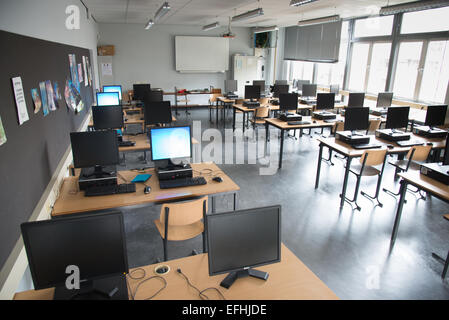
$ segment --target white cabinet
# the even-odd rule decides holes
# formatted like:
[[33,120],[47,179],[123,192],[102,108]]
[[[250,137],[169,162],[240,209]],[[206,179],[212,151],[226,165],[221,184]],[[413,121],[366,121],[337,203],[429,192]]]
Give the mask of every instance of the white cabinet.
[[237,80],[238,88],[238,93],[239,97],[244,97],[244,89],[245,85],[252,85],[252,80],[263,80],[263,72],[265,64],[265,59],[260,57],[252,56],[237,55],[233,55],[233,79]]

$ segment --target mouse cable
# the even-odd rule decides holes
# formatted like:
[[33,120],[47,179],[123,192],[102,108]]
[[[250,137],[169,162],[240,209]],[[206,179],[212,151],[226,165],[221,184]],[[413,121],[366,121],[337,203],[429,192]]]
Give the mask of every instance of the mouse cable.
[[199,296],[202,300],[210,300],[208,296],[204,294],[205,291],[210,290],[216,290],[222,298],[224,300],[226,300],[222,293],[216,288],[207,288],[201,291],[196,287],[190,283],[190,281],[186,275],[182,272],[180,268],[178,268],[177,271],[186,281],[189,286],[193,288],[198,292]]
[[[163,285],[156,293],[149,297],[142,300],[150,300],[154,298],[156,296],[163,290],[167,287],[167,283],[165,279],[163,277],[159,276],[155,275],[157,276],[152,276],[146,279],[139,282],[136,287],[134,291],[135,292],[129,291],[131,298],[131,300],[135,300],[135,297],[141,285],[153,279],[158,279],[162,280],[163,284]],[[145,271],[140,268],[135,270],[136,271],[140,269],[143,270],[144,274],[142,277],[137,278],[133,278],[130,272],[129,277],[132,279],[141,279],[146,276],[145,275]],[[131,290],[130,286],[129,285],[127,277],[126,279],[127,283],[130,290]]]

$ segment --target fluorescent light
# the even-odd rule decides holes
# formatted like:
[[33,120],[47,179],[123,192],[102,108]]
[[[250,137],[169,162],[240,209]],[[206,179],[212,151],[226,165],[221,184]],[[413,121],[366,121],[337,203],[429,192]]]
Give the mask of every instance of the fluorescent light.
[[154,24],[153,20],[151,18],[146,25],[145,28],[147,30],[151,28]]
[[298,6],[307,4],[313,2],[318,1],[316,0],[291,0],[290,2],[290,6]]
[[319,24],[336,22],[340,20],[340,16],[338,15],[333,15],[335,16],[331,16],[314,19],[306,20],[299,21],[297,24],[299,26],[303,26]]
[[232,21],[240,21],[257,17],[263,15],[264,13],[262,8],[260,8],[235,16],[232,17]]
[[210,24],[202,27],[203,32],[204,31],[208,31],[216,28],[220,26],[218,22],[216,22],[211,24]]
[[158,9],[154,17],[154,21],[157,21],[165,15],[171,8],[167,1]]
[[382,15],[391,15],[399,13],[411,12],[444,7],[449,6],[449,2],[446,0],[429,0],[425,1],[418,1],[390,6],[386,6],[381,8],[379,14]]
[[254,28],[253,33],[261,33],[265,32],[276,31],[280,29],[276,26],[272,26],[270,27],[264,27]]

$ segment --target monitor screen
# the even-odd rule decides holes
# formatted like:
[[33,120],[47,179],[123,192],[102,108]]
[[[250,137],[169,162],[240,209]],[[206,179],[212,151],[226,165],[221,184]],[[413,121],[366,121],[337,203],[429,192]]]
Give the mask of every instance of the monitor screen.
[[316,108],[317,110],[321,110],[334,109],[335,105],[335,93],[318,93],[317,96],[317,101]]
[[[145,125],[164,124],[168,124],[172,122],[172,117],[171,106],[170,101],[154,101],[144,100],[144,117]],[[148,97],[148,95],[145,96]]]
[[122,98],[122,87],[119,85],[116,85],[112,86],[103,86],[103,92],[115,92],[119,93],[119,99],[121,102]]
[[123,111],[121,106],[92,106],[92,114],[94,126],[95,130],[114,129],[119,129],[124,127]]
[[165,160],[184,158],[191,158],[191,126],[181,126],[179,127],[173,127],[151,128],[150,131],[150,140],[152,161]]
[[298,107],[298,94],[296,93],[283,93],[279,94],[279,105],[281,110],[296,110]]
[[128,266],[123,217],[120,212],[109,212],[104,214],[82,215],[82,216],[23,223],[21,226],[21,230],[28,259],[31,273],[35,289],[41,289],[64,286],[67,278],[66,268],[71,265],[78,266],[80,273],[80,280],[92,280],[121,274],[128,273]]
[[315,84],[303,84],[302,89],[302,96],[309,97],[315,97],[317,93],[317,85]]
[[287,93],[289,93],[289,85],[275,85],[273,91],[273,97],[278,98],[279,98],[280,94]]
[[96,97],[97,95],[97,105],[100,106],[116,106],[120,105],[119,93],[115,92],[97,92]]
[[310,84],[310,81],[308,80],[297,80],[296,85],[296,86],[298,90],[302,90],[304,84]]
[[74,166],[77,168],[85,168],[99,166],[115,165],[119,164],[119,157],[117,133],[113,130],[108,130],[106,131],[73,132],[70,135],[73,156]]
[[265,81],[263,80],[254,80],[253,82],[253,86],[260,86],[260,90],[261,92],[265,92]]
[[378,94],[377,103],[376,107],[387,107],[391,106],[393,97],[393,93],[391,92],[383,92]]
[[434,106],[428,106],[427,109],[425,123],[426,126],[443,126],[445,122],[446,113],[448,105],[436,105]]
[[363,107],[364,103],[365,95],[365,93],[349,93],[348,106],[349,107]]
[[346,131],[363,130],[367,130],[369,126],[369,108],[359,107],[352,107],[354,108],[349,108],[345,111],[344,130]]
[[288,83],[288,81],[286,80],[276,80],[275,83],[275,85],[287,85]]
[[281,257],[280,247],[281,245],[281,206],[266,207],[232,212],[207,215],[207,231],[209,270],[209,275],[213,275],[241,270],[248,267],[254,267],[279,262]]
[[245,87],[245,99],[260,99],[261,88],[257,85],[251,85],[253,86],[247,85]]
[[237,80],[225,80],[225,91],[226,93],[230,92],[234,92],[238,90],[237,87]]
[[133,100],[143,100],[144,98],[145,92],[151,91],[151,85],[149,84],[134,84],[133,87]]
[[387,116],[385,128],[387,129],[391,129],[406,128],[408,125],[408,119],[410,106],[405,106],[407,107],[389,107],[387,111]]

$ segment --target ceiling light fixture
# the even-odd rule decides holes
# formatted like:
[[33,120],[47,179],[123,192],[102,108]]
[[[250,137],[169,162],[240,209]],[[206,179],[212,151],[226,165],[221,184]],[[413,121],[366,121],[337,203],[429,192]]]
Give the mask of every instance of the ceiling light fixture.
[[258,27],[253,29],[253,33],[259,33],[275,31],[279,30],[280,29],[276,26],[271,26],[269,27]]
[[304,20],[298,22],[297,25],[300,26],[305,26],[319,24],[328,23],[337,22],[340,20],[340,16],[338,15],[335,15],[331,16],[314,19]]
[[245,20],[257,17],[263,15],[264,13],[262,8],[260,8],[238,15],[232,17],[232,22]]
[[291,0],[290,2],[290,6],[298,6],[307,4],[313,2],[318,1],[316,0]]
[[147,30],[151,28],[154,24],[153,20],[151,18],[146,25],[145,28]]
[[167,1],[158,9],[154,17],[154,21],[156,22],[157,21],[165,15],[171,8]]
[[203,32],[204,31],[208,31],[216,28],[220,26],[221,25],[217,22],[210,24],[202,27]]
[[428,0],[426,1],[417,1],[408,3],[400,4],[389,6],[382,7],[379,12],[380,15],[391,15],[399,13],[411,12],[439,8],[449,6],[449,2],[446,0]]

